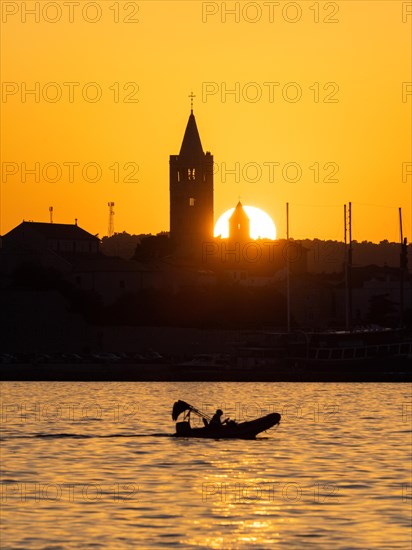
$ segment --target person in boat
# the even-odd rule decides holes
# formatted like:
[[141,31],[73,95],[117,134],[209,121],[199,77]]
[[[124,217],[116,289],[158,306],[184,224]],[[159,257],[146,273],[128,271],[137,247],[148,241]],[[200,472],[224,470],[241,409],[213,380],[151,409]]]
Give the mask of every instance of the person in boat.
[[222,427],[223,423],[222,424],[221,418],[223,414],[223,412],[221,409],[217,409],[215,413],[210,421],[209,426],[212,427],[218,427],[216,428]]
[[214,428],[220,428],[224,426],[222,425],[236,425],[236,422],[232,421],[228,418],[223,421],[222,423],[221,418],[223,416],[223,412],[221,409],[217,409],[211,420],[210,419],[209,427]]

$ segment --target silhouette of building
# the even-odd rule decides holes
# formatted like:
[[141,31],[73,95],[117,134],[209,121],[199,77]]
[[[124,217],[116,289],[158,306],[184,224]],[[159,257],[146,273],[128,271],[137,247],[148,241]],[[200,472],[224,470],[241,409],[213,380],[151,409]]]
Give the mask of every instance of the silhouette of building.
[[246,242],[250,240],[250,220],[245,211],[240,201],[239,201],[235,208],[234,212],[229,219],[229,240],[232,241],[241,243]]
[[12,277],[16,269],[25,269],[29,274],[33,268],[54,269],[76,288],[83,291],[94,291],[102,297],[103,303],[112,303],[127,292],[135,292],[151,288],[161,288],[163,284],[163,276],[159,269],[154,266],[148,266],[135,261],[129,261],[116,257],[108,257],[100,252],[100,239],[81,228],[76,224],[66,224],[31,222],[23,222],[3,236],[0,254],[0,277]]
[[89,233],[75,224],[67,224],[32,222],[24,221],[2,237],[2,245],[0,250],[1,264],[1,271],[10,273],[19,265],[30,263],[54,268],[63,272],[71,271],[71,260],[78,257],[91,256],[96,257],[99,253],[99,238]]
[[2,247],[6,250],[20,250],[35,251],[39,252],[46,251],[54,252],[60,254],[97,254],[99,251],[99,238],[89,233],[75,224],[62,224],[52,223],[30,222],[24,221],[2,237]]
[[170,237],[177,256],[191,258],[200,258],[203,243],[213,239],[213,157],[210,152],[204,153],[196,123],[195,117],[191,109],[179,155],[170,155]]

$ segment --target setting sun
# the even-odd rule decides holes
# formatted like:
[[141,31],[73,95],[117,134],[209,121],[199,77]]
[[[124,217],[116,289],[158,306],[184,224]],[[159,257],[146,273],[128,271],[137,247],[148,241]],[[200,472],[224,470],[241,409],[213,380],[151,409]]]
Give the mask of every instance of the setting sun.
[[[253,239],[263,238],[275,240],[276,238],[276,227],[270,216],[265,212],[257,207],[249,206],[243,206],[244,209],[250,221],[250,237]],[[231,208],[222,214],[217,221],[215,225],[214,232],[215,237],[220,236],[226,239],[229,235],[229,220],[236,208]]]

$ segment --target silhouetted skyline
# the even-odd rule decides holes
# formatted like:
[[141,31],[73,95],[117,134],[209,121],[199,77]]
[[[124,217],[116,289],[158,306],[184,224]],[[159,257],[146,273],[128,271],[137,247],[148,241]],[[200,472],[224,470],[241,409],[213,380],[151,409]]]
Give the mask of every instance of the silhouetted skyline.
[[[340,240],[342,232],[342,205],[352,200],[354,212],[354,238],[360,241],[398,240],[397,207],[403,207],[405,235],[411,240],[411,201],[410,114],[412,97],[408,83],[410,20],[401,3],[354,4],[350,2],[323,10],[321,4],[303,4],[298,7],[262,6],[260,20],[249,21],[252,9],[242,12],[240,4],[232,4],[241,13],[224,15],[222,3],[213,3],[216,13],[205,13],[208,3],[165,3],[159,11],[157,2],[147,2],[131,21],[114,23],[115,12],[102,4],[104,13],[96,25],[82,21],[70,23],[65,12],[56,24],[30,16],[22,23],[22,12],[8,15],[2,31],[9,48],[4,53],[2,120],[2,200],[0,234],[4,234],[24,220],[48,221],[50,205],[54,207],[54,221],[72,224],[75,218],[93,234],[107,235],[107,202],[116,203],[115,228],[130,233],[157,233],[169,228],[168,182],[169,178],[168,155],[178,153],[192,99],[187,97],[193,89],[195,112],[205,150],[214,154],[214,220],[239,200],[267,211],[277,225],[279,237],[285,236],[285,202],[290,203],[291,237]],[[96,40],[85,45],[70,32],[75,28],[82,32],[88,27],[96,32]],[[290,21],[293,9],[303,10],[295,22]],[[161,39],[153,39],[153,28]]]

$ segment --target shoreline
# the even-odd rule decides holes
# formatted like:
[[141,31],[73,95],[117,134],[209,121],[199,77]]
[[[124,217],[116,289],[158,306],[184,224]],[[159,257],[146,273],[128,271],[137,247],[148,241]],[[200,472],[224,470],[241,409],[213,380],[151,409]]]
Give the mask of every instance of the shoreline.
[[142,364],[133,363],[111,364],[92,363],[86,364],[59,364],[47,363],[34,365],[27,363],[6,364],[0,367],[1,381],[87,381],[91,382],[110,381],[148,382],[152,381],[175,382],[191,382],[196,381],[213,382],[217,381],[226,382],[412,382],[412,372],[410,360],[406,360],[396,366],[389,361],[385,364],[361,366],[359,364],[337,368],[331,365],[314,366],[304,365],[269,365],[265,367],[243,368],[231,366],[223,367],[190,367],[176,363],[158,364],[154,363]]

